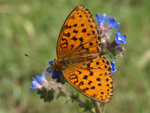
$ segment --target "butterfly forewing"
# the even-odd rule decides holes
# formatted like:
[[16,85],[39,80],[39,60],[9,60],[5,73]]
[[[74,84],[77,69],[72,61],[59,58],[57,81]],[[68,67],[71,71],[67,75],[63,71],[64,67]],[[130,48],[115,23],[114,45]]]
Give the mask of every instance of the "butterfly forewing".
[[[94,39],[95,38],[99,37],[96,24],[89,10],[82,5],[79,5],[72,11],[66,20],[61,30],[57,44],[57,57],[67,57],[72,55],[77,49],[82,47],[82,44],[84,44]],[[100,41],[99,39],[99,43],[100,45]]]

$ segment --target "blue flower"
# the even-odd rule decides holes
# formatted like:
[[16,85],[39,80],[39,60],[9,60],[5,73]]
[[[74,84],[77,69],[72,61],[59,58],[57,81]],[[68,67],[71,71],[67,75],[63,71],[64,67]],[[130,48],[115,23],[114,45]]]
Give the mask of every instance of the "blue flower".
[[120,24],[121,23],[116,23],[116,19],[114,18],[110,19],[109,17],[108,27],[109,25],[111,29],[114,28],[119,28]]
[[41,86],[37,81],[37,80],[33,78],[32,85],[33,86],[29,88],[30,91],[40,88]]
[[117,44],[126,44],[129,43],[125,41],[126,37],[126,35],[121,35],[120,31],[119,29],[115,36],[115,40]]
[[38,83],[42,83],[42,82],[46,81],[45,74],[45,72],[43,71],[41,76],[38,76],[38,75],[35,77]]
[[59,71],[54,71],[53,69],[52,76],[53,79],[57,78],[57,75],[58,77],[61,73],[60,69]]
[[113,72],[116,71],[115,66],[115,62],[111,61],[110,66],[111,64],[111,70],[112,68],[111,73],[115,73]]
[[60,70],[56,71],[52,70],[51,72],[50,68],[52,65],[53,62],[54,64],[54,61],[50,61],[50,63],[49,61],[50,67],[47,68],[46,71],[50,73],[52,73],[52,78],[54,79],[58,77],[61,73],[61,71]]
[[105,13],[101,16],[98,15],[100,14],[96,14],[96,18],[98,22],[99,23],[103,24],[108,21],[109,17],[108,19],[107,16]]
[[45,70],[49,73],[53,73],[52,72],[50,69],[50,68],[52,65],[53,62],[54,64],[54,61],[50,61],[50,63],[49,61],[50,67],[49,67]]

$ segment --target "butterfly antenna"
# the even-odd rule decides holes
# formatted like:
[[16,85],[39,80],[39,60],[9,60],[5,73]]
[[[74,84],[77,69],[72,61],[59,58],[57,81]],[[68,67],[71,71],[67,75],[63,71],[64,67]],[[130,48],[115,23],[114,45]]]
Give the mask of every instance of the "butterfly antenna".
[[45,65],[49,66],[49,65],[42,62],[32,57],[27,54],[24,54],[24,55],[37,61]]

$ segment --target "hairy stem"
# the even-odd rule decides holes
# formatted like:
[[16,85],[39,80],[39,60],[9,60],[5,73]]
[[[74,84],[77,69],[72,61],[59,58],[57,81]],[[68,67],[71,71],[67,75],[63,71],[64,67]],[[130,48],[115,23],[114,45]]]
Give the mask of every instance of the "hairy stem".
[[100,106],[100,110],[101,108],[102,113],[104,113],[105,103],[101,103]]
[[95,110],[96,112],[97,113],[101,113],[100,106],[98,102],[99,101],[96,101],[92,99],[91,99]]

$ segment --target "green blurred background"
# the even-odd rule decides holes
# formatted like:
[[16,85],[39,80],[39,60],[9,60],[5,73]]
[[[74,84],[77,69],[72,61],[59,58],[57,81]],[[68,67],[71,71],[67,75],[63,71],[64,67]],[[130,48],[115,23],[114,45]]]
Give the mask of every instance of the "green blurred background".
[[[105,12],[108,16],[115,17],[121,24],[119,30],[121,30],[121,34],[126,34],[128,44],[124,45],[126,50],[123,54],[122,58],[115,59],[111,59],[116,62],[116,67],[117,71],[113,74],[114,82],[114,95],[111,102],[106,105],[106,113],[150,113],[150,36],[150,1],[146,0],[123,0],[125,1],[117,0],[0,0],[0,113],[54,113],[77,113],[81,110],[76,102],[74,103],[70,102],[64,105],[66,99],[62,97],[50,103],[44,103],[39,97],[35,91],[30,92],[28,88],[32,86],[31,85],[32,77],[35,77],[35,75],[41,75],[43,70],[44,70],[48,67],[24,56],[24,52],[36,58],[45,63],[56,58],[56,46],[59,33],[64,22],[66,18],[69,14],[77,5],[81,4],[86,6],[91,12],[95,19],[95,14],[98,13],[101,15]],[[112,35],[111,40],[113,40],[118,29],[114,29]],[[47,78],[50,78],[49,74],[47,72]],[[71,86],[67,88],[71,89]]]

